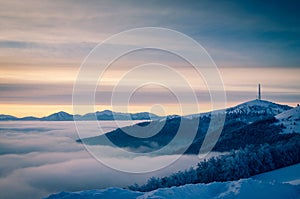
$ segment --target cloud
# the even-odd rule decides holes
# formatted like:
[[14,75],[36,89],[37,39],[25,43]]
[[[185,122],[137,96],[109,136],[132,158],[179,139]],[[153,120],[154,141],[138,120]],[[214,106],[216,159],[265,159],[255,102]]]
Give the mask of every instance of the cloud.
[[[194,1],[188,4],[180,1],[169,1],[152,3],[148,2],[122,1],[91,1],[87,3],[79,1],[46,1],[38,3],[29,0],[25,5],[17,1],[2,2],[0,10],[1,14],[0,23],[2,27],[1,39],[10,46],[19,47],[25,47],[21,42],[29,43],[33,42],[42,43],[65,43],[66,47],[70,43],[76,43],[77,51],[81,46],[80,42],[97,43],[118,32],[132,28],[150,26],[166,27],[180,31],[194,38],[210,51],[220,66],[235,66],[246,65],[251,67],[258,66],[286,66],[295,67],[299,62],[298,56],[299,46],[299,14],[295,9],[298,3],[286,4],[280,3],[272,4],[257,2],[220,2],[216,4],[209,1]],[[75,58],[79,54],[61,51],[57,48],[59,56],[66,56],[70,54]],[[45,51],[53,54],[54,51],[45,47]]]
[[[200,159],[196,156],[184,156],[181,160],[176,162],[165,168],[157,171],[140,174],[128,173],[115,170],[98,161],[91,156],[81,144],[74,142],[78,137],[75,126],[73,122],[1,122],[0,139],[0,146],[1,150],[0,159],[0,186],[1,198],[10,198],[14,199],[29,198],[35,199],[47,196],[51,193],[63,191],[79,191],[85,189],[98,189],[112,186],[125,187],[134,183],[144,183],[150,176],[164,176],[181,169],[185,169],[196,164]],[[102,162],[110,162],[116,165],[123,165],[127,167],[132,167],[133,170],[147,167],[150,163],[154,165],[159,165],[174,158],[173,156],[162,156],[152,157],[142,156],[134,158],[126,157],[122,157],[112,148],[103,146],[101,150],[105,152],[102,157]],[[86,124],[86,136],[98,135],[100,131],[96,129],[89,128],[89,121]],[[115,128],[115,124],[108,122],[101,122],[105,132],[109,131]],[[125,121],[120,123],[122,126],[128,124]]]
[[[99,189],[113,186],[122,187],[126,187],[134,182],[139,183],[145,183],[147,179],[153,176],[165,176],[180,169],[185,169],[196,164],[200,160],[196,157],[185,157],[183,162],[177,163],[166,169],[161,170],[157,172],[152,172],[144,174],[136,174],[120,172],[109,168],[90,157],[82,157],[83,153],[77,152],[73,154],[68,153],[62,154],[54,154],[42,153],[36,156],[43,156],[46,158],[57,157],[56,162],[47,160],[41,157],[31,158],[27,155],[27,162],[35,163],[35,165],[25,165],[23,160],[18,164],[20,167],[16,168],[0,178],[0,190],[3,191],[5,187],[7,194],[15,196],[9,198],[22,198],[24,193],[33,194],[41,193],[44,197],[48,194],[63,191],[78,191],[88,189]],[[110,160],[126,165],[136,165],[136,168],[145,166],[148,162],[160,164],[170,157],[167,156],[153,158],[149,157],[145,157],[135,160],[123,158],[122,159],[118,158],[110,157]],[[23,190],[25,187],[29,187],[32,189]],[[35,198],[34,195],[29,198]],[[17,189],[17,193],[13,191]]]

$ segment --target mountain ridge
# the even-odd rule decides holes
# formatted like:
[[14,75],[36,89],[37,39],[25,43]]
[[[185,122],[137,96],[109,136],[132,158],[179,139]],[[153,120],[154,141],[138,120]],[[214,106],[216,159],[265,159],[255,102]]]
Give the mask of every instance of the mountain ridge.
[[11,116],[13,115],[0,114],[0,121],[67,121],[80,120],[84,121],[97,120],[145,120],[158,119],[162,117],[152,113],[146,112],[132,113],[128,113],[114,112],[110,110],[104,110],[102,111],[97,111],[93,113],[87,113],[83,115],[73,115],[68,113],[64,111],[60,111],[43,117],[37,117],[31,116],[19,117]]
[[[263,114],[274,115],[274,116],[280,113],[293,108],[293,107],[286,105],[284,105],[269,101],[265,100],[260,100],[257,99],[253,100],[247,101],[231,107],[225,108],[227,109],[215,110],[218,111],[223,111],[225,112],[227,116],[231,114],[243,114],[251,112],[255,112],[257,114]],[[200,113],[183,116],[183,117],[191,119],[197,117],[205,117],[210,115],[213,111],[209,111],[211,112]],[[263,107],[263,109],[260,108]]]
[[[105,136],[116,146],[135,152],[144,153],[158,150],[171,141],[174,137],[179,127],[180,122],[184,120],[187,124],[184,130],[187,137],[194,127],[193,122],[200,120],[196,135],[193,142],[185,153],[192,154],[197,154],[204,139],[210,124],[210,112],[208,113],[193,115],[193,117],[188,116],[176,117],[167,117],[164,121],[163,119],[150,122],[151,123],[141,123],[131,126],[117,129],[102,135],[77,140],[77,142],[82,142],[89,145],[107,145]],[[261,144],[264,142],[271,142],[271,140],[279,140],[289,136],[278,135],[284,127],[279,125],[276,125],[277,119],[273,118],[280,113],[290,110],[292,107],[282,105],[267,101],[259,100],[252,100],[227,109],[226,110],[226,117],[221,136],[214,150],[219,151],[226,151],[244,146],[248,142],[251,144]],[[144,138],[134,137],[126,132],[134,132],[135,134],[148,135],[152,134],[152,137]],[[154,135],[150,130],[163,125],[162,122],[166,122],[160,130]],[[152,124],[151,129],[143,129],[142,132],[140,126],[144,126]],[[243,142],[239,139],[245,135],[245,136],[250,139]],[[178,146],[172,153],[177,151],[182,153],[182,149]],[[252,133],[256,128],[261,128],[258,134]],[[260,142],[256,141],[256,137],[261,137],[262,141]],[[219,126],[214,126],[215,130],[217,130]],[[223,114],[222,111],[216,113]]]
[[[68,113],[64,111],[60,111],[43,117],[36,117],[32,116],[18,117],[11,115],[4,114],[0,114],[0,121],[73,121],[75,116],[75,120],[88,120],[86,121],[93,120],[148,120],[157,119],[170,118],[173,116],[159,116],[155,114],[149,112],[127,113],[118,112],[114,112],[110,110],[105,110],[101,111],[97,111],[93,113],[88,113],[81,115],[73,115]],[[293,108],[291,106],[285,105],[275,103],[270,101],[264,100],[259,100],[255,99],[257,100],[252,100],[239,104],[235,106],[226,108],[226,115],[240,112],[242,115],[246,112],[250,112],[256,109],[259,111],[259,107],[266,107],[266,109],[260,112],[256,112],[260,114],[263,113],[276,115],[282,112]],[[197,117],[202,117],[209,116],[213,111],[208,112],[192,114],[183,116],[176,115],[176,117],[181,117],[185,118],[190,119]],[[274,109],[272,107],[278,107]],[[220,111],[219,109],[214,111]]]

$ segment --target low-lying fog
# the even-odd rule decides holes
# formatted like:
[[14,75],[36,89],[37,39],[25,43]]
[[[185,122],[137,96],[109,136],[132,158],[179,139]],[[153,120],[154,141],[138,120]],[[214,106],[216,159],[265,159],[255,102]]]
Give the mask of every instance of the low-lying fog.
[[[86,149],[82,144],[76,142],[78,136],[74,122],[38,122],[21,121],[19,122],[0,122],[0,129],[0,198],[8,198],[12,199],[27,198],[35,199],[44,197],[52,193],[63,191],[76,191],[88,189],[99,189],[113,186],[126,187],[134,183],[144,183],[150,176],[164,176],[176,171],[188,168],[197,164],[201,160],[196,156],[187,156],[181,157],[181,161],[178,161],[165,168],[156,171],[144,173],[129,173],[119,171],[111,168],[96,160]],[[117,165],[131,167],[131,171],[142,170],[151,164],[153,168],[159,168],[161,164],[170,160],[174,159],[174,156],[161,156],[151,157],[143,156],[134,158],[122,157],[118,154],[114,154],[116,150],[106,146],[105,147],[97,146],[106,153],[102,155],[103,162],[108,162]],[[101,121],[100,124],[105,131],[110,131],[116,128],[116,124],[111,121]],[[85,122],[86,128],[86,138],[98,134],[95,130],[90,128],[89,122]],[[132,121],[121,121],[121,126],[132,125]]]

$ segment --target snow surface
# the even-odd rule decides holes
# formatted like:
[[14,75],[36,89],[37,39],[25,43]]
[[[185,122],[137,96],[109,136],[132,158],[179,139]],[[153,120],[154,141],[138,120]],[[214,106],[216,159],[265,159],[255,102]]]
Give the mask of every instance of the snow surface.
[[240,113],[247,114],[251,112],[252,113],[254,112],[262,114],[264,113],[270,115],[276,115],[290,109],[290,107],[289,106],[277,104],[269,101],[264,100],[260,100],[256,99],[256,100],[249,101],[236,106],[231,108],[227,109],[226,113],[229,114],[236,113]]
[[252,179],[257,180],[268,182],[287,183],[295,185],[300,185],[300,164],[296,164],[291,166],[279,169],[261,174],[251,177]]
[[[232,114],[257,114],[262,115],[264,114],[270,116],[274,116],[290,109],[292,108],[286,105],[277,104],[269,101],[255,99],[257,100],[248,101],[239,105],[232,107],[226,109],[226,113],[227,115]],[[198,116],[202,117],[206,116],[210,116],[211,112],[206,112],[208,113],[194,114],[185,116],[185,118],[191,119]],[[222,112],[222,110],[218,110],[216,111]]]
[[89,199],[112,198],[135,198],[139,199],[162,198],[160,199],[167,198],[180,199],[185,198],[194,199],[216,199],[243,198],[247,199],[258,198],[268,198],[277,199],[286,198],[293,199],[300,198],[300,185],[295,185],[272,182],[267,182],[250,179],[243,179],[238,181],[224,182],[216,182],[208,184],[190,184],[178,187],[164,188],[145,193],[141,192],[131,191],[119,188],[111,188],[100,190],[93,190],[77,192],[63,192],[49,196],[47,199]]
[[265,173],[247,179],[243,179],[238,181],[224,182],[216,182],[208,184],[190,184],[178,187],[165,188],[159,189],[149,192],[140,192],[127,190],[119,188],[111,188],[99,190],[92,190],[76,192],[63,192],[49,196],[47,199],[87,199],[110,198],[135,198],[140,199],[161,198],[187,198],[216,199],[243,198],[247,199],[254,198],[270,198],[274,199],[285,198],[293,199],[300,198],[300,164],[296,164],[291,166]]
[[298,106],[294,108],[281,113],[281,114],[276,115],[275,118],[277,118],[279,120],[278,124],[281,124],[285,126],[285,127],[282,132],[283,133],[285,134],[290,133],[300,133],[300,106]]

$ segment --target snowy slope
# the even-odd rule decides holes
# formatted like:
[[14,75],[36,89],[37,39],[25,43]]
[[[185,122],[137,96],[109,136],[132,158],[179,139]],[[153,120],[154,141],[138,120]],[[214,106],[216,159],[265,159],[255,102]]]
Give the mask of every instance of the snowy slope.
[[260,114],[276,115],[292,108],[290,106],[277,104],[269,101],[263,100],[256,100],[258,99],[250,101],[249,101],[228,109],[226,111],[227,114],[237,113],[242,114],[248,114],[252,112],[254,112]]
[[[174,137],[182,121],[180,116],[172,115],[160,120],[150,123],[154,126],[150,129],[145,129],[142,133],[139,124],[115,130],[104,135],[96,136],[83,139],[77,141],[90,145],[107,145],[107,136],[117,147],[126,148],[136,152],[143,152],[156,150],[169,143]],[[223,145],[215,150],[231,150],[235,145],[235,149],[245,146],[246,142],[242,142],[236,139],[244,139],[244,136],[233,132],[243,128],[244,126],[248,133],[251,127],[247,128],[247,125],[262,120],[270,119],[276,115],[292,108],[291,107],[263,100],[252,100],[231,108],[226,109],[226,118],[224,125],[222,127],[222,123],[211,125],[211,130],[219,129],[223,127],[223,136],[220,142],[223,141]],[[202,114],[184,116],[185,122],[191,125],[186,125],[185,132],[193,132],[194,132],[196,128],[197,134],[192,145],[187,152],[190,154],[197,154],[203,141],[205,135],[210,124],[210,113],[204,113]],[[183,150],[185,141],[183,137],[169,153],[172,153]],[[156,135],[154,136],[146,136],[148,139],[141,139],[129,135],[125,132],[135,132],[137,136],[139,133],[145,135]],[[200,125],[196,126],[197,118],[200,117]],[[215,114],[223,114],[225,111],[216,111]],[[162,130],[153,131],[154,127]],[[189,140],[189,134],[187,133],[186,136]],[[229,139],[230,137],[235,138],[235,140]],[[252,130],[256,130],[253,128],[258,126],[253,126]],[[251,144],[258,143],[253,141]],[[246,135],[252,135],[250,132]],[[156,143],[154,145],[148,143]],[[239,144],[244,143],[244,146]],[[137,151],[141,149],[144,151]]]
[[[239,120],[247,123],[251,123],[258,120],[265,119],[269,117],[272,117],[276,115],[286,111],[292,108],[292,107],[285,105],[277,104],[269,101],[263,100],[256,100],[249,101],[238,105],[233,107],[228,108],[225,110],[227,118],[232,117]],[[194,114],[185,116],[185,118],[187,118],[191,119],[197,117],[204,117],[208,116],[212,113],[210,112],[206,112],[208,113]]]
[[300,133],[300,106],[298,106],[294,108],[284,112],[275,116],[279,121],[278,124],[282,124],[285,128],[283,129],[282,133]]
[[63,192],[49,196],[47,199],[87,199],[118,198],[122,199],[127,198],[147,199],[154,198],[161,198],[159,199],[167,198],[180,199],[184,198],[195,199],[218,199],[241,198],[247,199],[258,198],[256,199],[265,198],[279,199],[284,198],[293,199],[300,198],[300,185],[283,184],[283,183],[266,182],[250,179],[243,179],[243,180],[227,182],[216,182],[208,184],[190,184],[178,187],[166,188],[159,189],[149,192],[138,192],[126,190],[119,188],[111,188],[100,190],[93,190],[77,192]]
[[47,199],[89,199],[112,198],[136,198],[140,199],[153,198],[175,198],[216,199],[243,198],[247,199],[258,198],[258,199],[263,198],[282,199],[280,198],[299,199],[300,197],[300,172],[299,174],[300,164],[296,164],[291,166],[265,173],[247,179],[243,179],[238,181],[224,182],[218,182],[207,184],[190,184],[178,187],[164,188],[148,192],[139,192],[131,191],[119,188],[111,188],[100,190],[91,190],[76,192],[63,192],[49,196]]
[[268,182],[287,183],[295,185],[300,185],[300,164],[296,164],[291,166],[275,170],[261,174],[251,177],[252,179],[257,180]]

